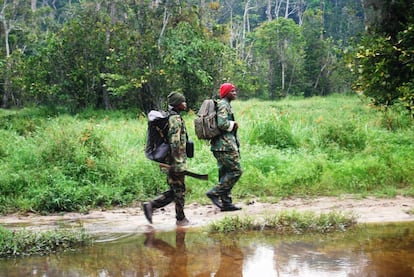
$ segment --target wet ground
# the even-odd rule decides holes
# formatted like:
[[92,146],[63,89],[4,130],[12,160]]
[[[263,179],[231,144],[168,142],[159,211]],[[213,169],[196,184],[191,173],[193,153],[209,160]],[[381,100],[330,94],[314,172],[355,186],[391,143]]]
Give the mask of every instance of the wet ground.
[[172,231],[158,231],[148,226],[144,233],[135,233],[101,234],[98,242],[91,246],[69,252],[40,257],[32,257],[0,260],[0,277],[43,276],[41,277],[74,276],[108,277],[113,276],[175,276],[179,277],[192,276],[237,276],[263,277],[268,276],[302,276],[307,277],[320,276],[378,276],[407,277],[414,276],[414,222],[410,223],[363,225],[343,233],[304,235],[280,235],[270,232],[252,232],[236,234],[211,234],[202,229],[189,229],[179,228]]
[[[244,209],[236,212],[222,213],[214,205],[201,205],[196,203],[186,204],[185,209],[187,217],[192,223],[191,227],[201,227],[227,216],[250,216],[258,219],[268,214],[282,211],[295,210],[300,212],[309,211],[317,213],[326,213],[334,211],[354,213],[359,223],[378,223],[393,222],[414,221],[414,198],[399,196],[392,198],[377,198],[373,197],[359,198],[351,196],[332,197],[302,198],[285,199],[274,203],[264,203],[253,200],[236,204]],[[20,214],[0,216],[0,224],[6,226],[18,226],[33,229],[47,229],[72,226],[77,227],[82,226],[88,232],[93,234],[108,233],[141,233],[146,231],[148,224],[139,205],[135,207],[131,207],[108,210],[94,210],[85,214],[75,213],[67,213],[44,216],[33,214]],[[174,205],[169,205],[162,209],[155,211],[153,218],[153,227],[159,231],[175,230],[175,214]]]
[[[148,224],[139,206],[105,211],[91,211],[86,214],[71,213],[43,216],[33,214],[0,216],[0,224],[8,228],[15,229],[25,228],[36,231],[58,228],[83,228],[97,238],[97,242],[91,246],[64,253],[22,258],[0,259],[0,277],[40,276],[44,277],[77,276],[99,277],[120,276],[237,276],[302,276],[307,277],[320,276],[374,276],[407,277],[414,276],[414,199],[400,196],[391,199],[375,198],[357,198],[349,196],[346,197],[324,197],[308,199],[288,199],[273,203],[263,203],[252,201],[245,203],[236,203],[244,210],[230,213],[221,213],[213,205],[186,204],[186,214],[193,224],[187,228],[179,228],[175,227],[174,206],[170,205],[154,213],[153,225]],[[309,235],[283,236],[269,232],[255,232],[225,235],[209,234],[203,227],[214,221],[227,216],[253,216],[259,219],[264,215],[284,210],[311,211],[318,213],[325,213],[333,211],[350,212],[355,214],[360,227],[356,230],[326,235]]]

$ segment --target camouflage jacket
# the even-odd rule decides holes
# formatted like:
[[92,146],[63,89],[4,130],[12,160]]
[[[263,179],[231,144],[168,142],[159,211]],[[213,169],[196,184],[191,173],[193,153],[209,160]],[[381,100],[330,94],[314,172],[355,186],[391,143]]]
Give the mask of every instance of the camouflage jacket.
[[170,146],[170,150],[169,164],[173,167],[174,171],[181,172],[185,171],[187,168],[186,162],[187,158],[186,153],[187,131],[185,126],[185,122],[179,114],[173,110],[170,110],[168,137]]
[[233,112],[229,101],[225,98],[219,101],[217,105],[217,120],[218,126],[222,131],[221,135],[211,140],[211,151],[239,151],[239,146],[236,132],[234,129],[234,125],[235,121]]

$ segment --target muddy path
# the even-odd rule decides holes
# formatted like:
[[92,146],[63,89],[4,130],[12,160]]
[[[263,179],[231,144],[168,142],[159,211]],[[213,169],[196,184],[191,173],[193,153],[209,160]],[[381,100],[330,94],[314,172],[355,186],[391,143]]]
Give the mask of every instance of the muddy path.
[[[356,198],[352,196],[340,197],[296,198],[282,200],[277,203],[271,203],[253,202],[248,204],[244,203],[236,203],[244,209],[234,212],[220,212],[214,205],[200,205],[195,203],[187,204],[185,208],[186,217],[191,221],[190,229],[205,226],[214,221],[231,215],[262,217],[268,214],[283,210],[310,211],[318,213],[327,213],[331,211],[350,212],[355,214],[359,223],[381,223],[414,221],[414,198],[398,196],[390,199],[370,197],[364,198]],[[0,217],[0,224],[14,229],[23,228],[37,230],[64,227],[82,227],[91,234],[132,233],[138,233],[153,230],[168,231],[176,228],[174,206],[173,204],[154,212],[152,225],[147,222],[140,206],[107,210],[96,210],[90,211],[86,214],[76,213],[70,213],[42,216],[35,214],[14,214]]]

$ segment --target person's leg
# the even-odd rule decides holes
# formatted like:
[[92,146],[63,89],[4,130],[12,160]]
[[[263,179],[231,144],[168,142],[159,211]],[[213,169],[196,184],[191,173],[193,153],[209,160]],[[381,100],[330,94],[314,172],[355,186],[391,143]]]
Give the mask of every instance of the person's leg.
[[152,224],[152,215],[154,210],[165,206],[171,203],[174,199],[174,193],[173,189],[170,188],[170,189],[164,192],[163,193],[152,200],[148,202],[143,203],[143,205],[142,205],[146,219]]
[[184,211],[185,201],[185,194],[186,190],[185,183],[185,177],[184,173],[170,173],[169,175],[169,179],[168,181],[170,186],[174,193],[174,197],[176,216],[177,221],[177,225],[183,225],[183,223],[188,223],[188,219],[187,221]]
[[231,152],[215,152],[215,156],[217,160],[220,165],[220,171],[221,175],[218,184],[220,195],[229,194],[237,181],[238,181],[242,174],[242,171],[240,163],[240,158],[238,152],[233,151]]
[[219,181],[218,184],[211,189],[206,193],[206,195],[212,202],[215,205],[219,208],[221,209],[222,207],[220,196],[222,192],[220,190],[220,181],[225,172],[224,168],[220,161],[219,157],[221,152],[219,152],[213,151],[213,155],[214,155],[217,161],[218,173],[218,177]]
[[211,190],[207,194],[208,197],[223,211],[231,211],[240,209],[232,204],[231,191],[236,182],[238,181],[242,174],[242,171],[240,163],[240,157],[238,152],[220,152],[216,151],[218,152],[213,152],[215,157],[216,157],[219,169],[219,183]]
[[174,201],[174,192],[172,188],[170,188],[170,189],[164,192],[163,193],[152,200],[149,202],[152,204],[152,208],[155,209],[161,208],[169,204],[173,201]]

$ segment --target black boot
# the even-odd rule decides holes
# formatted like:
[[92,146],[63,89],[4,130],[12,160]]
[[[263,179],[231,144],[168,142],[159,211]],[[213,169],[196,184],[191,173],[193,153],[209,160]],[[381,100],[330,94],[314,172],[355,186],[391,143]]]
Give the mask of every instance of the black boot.
[[142,206],[145,216],[148,221],[148,222],[152,224],[152,218],[153,210],[152,203],[150,202],[144,202]]
[[232,204],[232,198],[228,195],[222,195],[221,198],[223,204],[221,208],[221,211],[225,212],[226,211],[234,211],[241,210],[241,208],[236,206]]
[[218,195],[215,191],[216,190],[212,189],[206,193],[206,196],[211,200],[213,204],[217,206],[218,208],[222,209],[222,205],[220,201],[220,199]]

